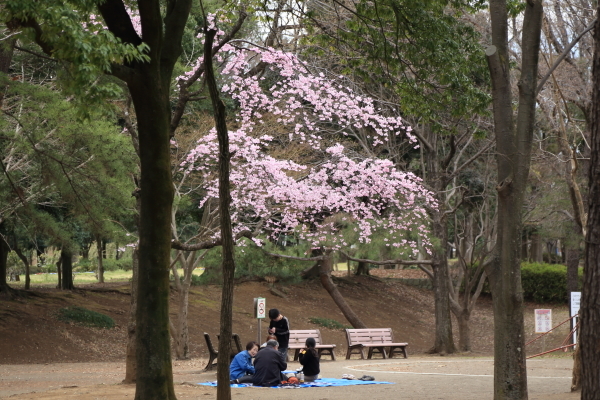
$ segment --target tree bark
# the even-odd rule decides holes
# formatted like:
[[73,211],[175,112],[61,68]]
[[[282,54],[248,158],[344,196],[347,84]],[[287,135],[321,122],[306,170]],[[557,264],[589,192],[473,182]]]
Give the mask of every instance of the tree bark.
[[4,235],[0,235],[0,293],[8,294],[11,298],[14,291],[8,284],[6,279],[8,255],[10,251],[9,247],[5,240],[6,236]]
[[459,347],[460,351],[472,351],[469,319],[470,321],[470,313],[466,310],[462,310],[464,311],[457,316],[459,328]]
[[370,275],[369,269],[369,264],[361,261],[360,263],[359,261],[356,269],[355,275]]
[[438,210],[431,212],[433,218],[432,225],[432,235],[440,241],[441,248],[433,249],[431,254],[433,278],[432,281],[434,293],[435,319],[435,336],[434,345],[430,352],[438,353],[442,355],[453,353],[456,351],[453,338],[450,305],[450,294],[449,285],[451,281],[449,275],[449,271],[447,257],[447,225],[443,207]]
[[337,288],[331,277],[331,273],[333,261],[331,250],[326,250],[324,260],[319,261],[320,269],[320,280],[323,286],[330,295],[345,317],[354,328],[360,329],[368,328],[354,312]]
[[541,242],[541,238],[538,232],[534,231],[531,235],[531,240],[530,259],[529,257],[530,262],[539,263],[543,262],[543,247]]
[[[590,139],[591,155],[588,183],[589,187],[587,229],[585,240],[585,261],[580,318],[581,383],[582,391],[581,400],[590,400],[600,398],[600,335],[600,92],[600,29],[597,21],[594,33],[594,45],[592,99],[592,118]],[[600,11],[600,4],[597,10]]]
[[20,258],[23,263],[25,267],[25,290],[29,290],[30,288],[30,264],[28,259],[23,253],[20,248],[16,247],[14,248],[15,252],[19,258]]
[[128,337],[127,341],[126,358],[126,368],[125,377],[122,383],[127,384],[131,384],[136,383],[137,370],[136,357],[136,318],[135,320],[137,305],[137,290],[139,275],[139,252],[136,246],[133,252],[132,259],[132,270],[131,293],[129,319],[127,327],[127,333]]
[[57,277],[58,281],[57,284],[57,288],[60,289],[62,288],[62,257],[59,257],[59,258],[56,263],[57,271]]
[[61,251],[62,276],[62,280],[61,289],[66,290],[73,290],[74,288],[72,266],[72,254],[70,250],[63,248]]
[[522,38],[522,63],[519,84],[519,98],[516,124],[513,124],[513,103],[511,93],[509,58],[507,1],[503,0],[491,0],[489,4],[492,27],[492,45],[486,51],[492,84],[492,95],[498,171],[498,186],[497,243],[492,261],[486,269],[492,292],[494,315],[494,400],[524,400],[528,398],[526,364],[524,347],[523,298],[520,266],[522,226],[522,205],[530,166],[535,110],[537,72],[543,9],[541,0],[530,0],[525,3]]
[[99,283],[104,283],[104,278],[103,255],[104,250],[105,252],[105,247],[103,247],[102,240],[100,236],[96,236],[96,242],[98,253],[98,261],[97,278]]
[[222,262],[223,278],[221,305],[220,331],[219,352],[222,356],[218,358],[217,377],[218,384],[217,395],[217,400],[231,400],[231,395],[229,363],[230,361],[228,356],[231,352],[232,322],[235,266],[234,253],[234,247],[235,243],[232,230],[230,211],[231,198],[230,191],[230,163],[229,138],[226,124],[225,105],[220,99],[213,69],[212,56],[212,46],[214,38],[217,32],[213,30],[205,31],[204,58],[206,83],[210,93],[219,144],[219,208],[223,258]]

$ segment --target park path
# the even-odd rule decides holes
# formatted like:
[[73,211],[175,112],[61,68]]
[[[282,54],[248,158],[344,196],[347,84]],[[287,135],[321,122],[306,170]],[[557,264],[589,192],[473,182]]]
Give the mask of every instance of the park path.
[[[307,391],[311,391],[311,396],[320,400],[406,399],[433,400],[479,400],[492,398],[493,378],[493,361],[487,358],[441,357],[412,357],[408,359],[378,360],[353,360],[325,361],[321,363],[322,376],[340,378],[344,374],[352,374],[358,377],[366,374],[374,376],[377,380],[393,382],[393,385],[370,385],[349,387],[317,388],[286,390],[285,398],[295,400],[306,399]],[[135,386],[119,384],[124,375],[124,363],[108,363],[75,363],[8,365],[0,365],[0,397],[15,400],[34,399],[39,400],[84,400],[101,399],[112,400],[134,398]],[[569,392],[572,361],[570,357],[560,358],[540,358],[528,361],[528,381],[530,400],[579,400],[580,396]],[[196,399],[203,395],[216,396],[216,388],[196,385],[194,383],[216,380],[216,372],[203,372],[204,360],[174,361],[174,380],[177,384],[175,390],[179,400]],[[282,396],[281,389],[253,388],[233,388],[232,392],[235,399],[280,400]],[[299,367],[299,363],[289,362],[289,370]]]

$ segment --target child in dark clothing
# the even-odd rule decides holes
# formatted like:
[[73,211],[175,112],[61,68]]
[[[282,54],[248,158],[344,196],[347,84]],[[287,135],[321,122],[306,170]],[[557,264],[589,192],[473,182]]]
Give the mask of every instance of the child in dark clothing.
[[316,342],[314,338],[311,337],[306,339],[306,348],[301,351],[299,355],[299,361],[301,365],[303,365],[304,380],[307,382],[312,382],[318,379],[318,374],[320,373],[319,356],[317,351],[315,347],[316,346]]
[[271,320],[269,327],[268,333],[275,335],[279,344],[278,350],[285,358],[287,361],[287,354],[289,342],[289,322],[287,318],[280,314],[279,309],[269,309],[269,317]]

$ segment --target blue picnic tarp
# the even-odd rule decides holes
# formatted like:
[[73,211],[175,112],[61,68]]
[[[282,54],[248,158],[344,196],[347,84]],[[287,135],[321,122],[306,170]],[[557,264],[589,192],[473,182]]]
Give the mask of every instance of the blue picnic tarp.
[[[379,381],[370,381],[354,380],[331,378],[321,378],[316,381],[312,382],[306,382],[297,386],[300,388],[317,387],[326,387],[349,386],[359,385],[380,384],[394,384],[393,382]],[[231,384],[231,387],[237,388],[248,387],[253,387],[253,384]],[[202,385],[217,387],[217,383],[216,380],[211,382],[203,382],[197,384]],[[291,386],[276,386],[272,388],[288,388]]]

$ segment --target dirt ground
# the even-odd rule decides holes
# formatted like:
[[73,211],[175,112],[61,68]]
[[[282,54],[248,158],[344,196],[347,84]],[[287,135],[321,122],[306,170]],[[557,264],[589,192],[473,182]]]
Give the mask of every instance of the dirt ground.
[[[325,388],[307,388],[286,391],[285,398],[303,400],[309,395],[314,398],[332,400],[389,399],[387,398],[430,400],[476,400],[491,398],[493,382],[493,362],[490,358],[438,357],[429,356],[404,359],[378,360],[351,360],[325,361],[321,363],[321,376],[340,378],[345,372],[360,377],[365,374],[372,375],[379,381],[390,382],[394,384]],[[135,386],[119,384],[124,370],[124,363],[60,363],[62,364],[0,366],[0,397],[15,400],[99,400],[112,400],[134,398]],[[579,400],[579,394],[569,393],[572,360],[563,357],[538,359],[528,363],[529,398],[533,400]],[[215,372],[203,372],[193,360],[174,363],[175,392],[179,400],[193,399],[216,395],[216,388],[196,385],[201,382],[213,381],[217,378]],[[244,399],[279,400],[282,396],[281,389],[259,388],[232,388],[233,399]],[[292,361],[287,368],[292,370],[300,366]]]
[[[130,299],[128,284],[89,285],[70,292],[47,288],[35,288],[28,296],[12,301],[0,300],[0,398],[15,395],[14,399],[121,399],[133,397],[135,387],[117,384],[123,379],[127,319]],[[493,321],[490,298],[480,299],[471,319],[473,352],[445,358],[425,355],[433,340],[433,297],[430,291],[403,285],[396,280],[364,277],[353,277],[338,284],[343,295],[367,326],[392,327],[396,340],[409,342],[409,360],[393,360],[396,364],[379,368],[375,378],[396,381],[396,385],[379,385],[366,387],[317,388],[322,399],[351,399],[360,397],[385,398],[398,395],[407,399],[478,399],[491,397],[492,379],[488,376],[471,376],[427,375],[441,368],[454,369],[459,365],[448,363],[446,367],[433,367],[427,363],[411,364],[421,359],[442,365],[449,361],[464,360],[464,356],[489,359],[493,349]],[[272,295],[266,282],[246,282],[236,285],[233,325],[243,342],[257,339],[257,322],[252,315],[253,297],[266,297],[267,308],[276,307],[289,318],[292,329],[320,329],[325,343],[336,344],[337,362],[323,362],[324,371],[332,377],[341,377],[353,365],[384,362],[378,361],[345,360],[346,342],[343,331],[325,328],[308,322],[310,318],[330,318],[346,325],[344,317],[317,281],[276,287],[286,293],[285,299]],[[191,288],[189,316],[191,360],[174,361],[175,381],[194,383],[214,379],[214,373],[202,373],[208,354],[202,333],[207,332],[215,339],[218,332],[220,288],[216,286],[199,286]],[[73,304],[109,315],[116,320],[117,327],[110,330],[88,328],[65,323],[55,317],[59,309]],[[576,399],[567,394],[570,380],[561,375],[548,375],[555,378],[530,378],[531,399]],[[536,354],[559,346],[568,333],[568,327],[564,326],[527,347],[527,354]],[[537,336],[533,331],[533,309],[538,308],[552,308],[555,324],[567,318],[567,306],[526,304],[525,319],[528,340]],[[179,399],[196,398],[202,395],[214,395],[215,388],[178,384],[176,390]],[[237,398],[267,398],[280,392],[272,389],[234,389]],[[459,388],[471,386],[474,382],[480,397],[472,397],[469,390],[461,397],[447,397]],[[561,371],[570,377],[571,358],[563,354]],[[175,317],[177,293],[172,291],[172,312]],[[485,364],[470,362],[477,371]],[[536,391],[544,395],[557,397],[536,397]],[[557,387],[546,393],[555,382]],[[538,365],[537,359],[529,365]],[[423,371],[424,365],[432,371]],[[456,343],[458,333],[455,327]]]

